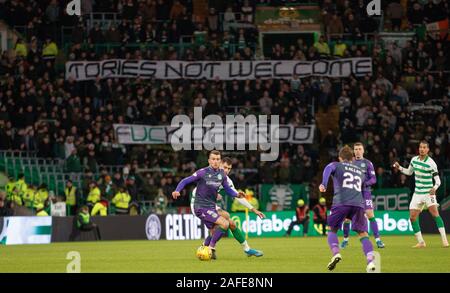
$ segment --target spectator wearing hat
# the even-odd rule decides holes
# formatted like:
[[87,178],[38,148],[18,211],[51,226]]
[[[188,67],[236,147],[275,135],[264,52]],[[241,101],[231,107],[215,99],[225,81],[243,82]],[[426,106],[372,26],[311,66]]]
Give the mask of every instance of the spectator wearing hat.
[[303,227],[303,236],[307,236],[308,231],[309,217],[309,208],[305,203],[303,199],[299,199],[297,202],[296,213],[296,221],[292,221],[285,236],[290,236],[293,229],[295,225],[302,225]]

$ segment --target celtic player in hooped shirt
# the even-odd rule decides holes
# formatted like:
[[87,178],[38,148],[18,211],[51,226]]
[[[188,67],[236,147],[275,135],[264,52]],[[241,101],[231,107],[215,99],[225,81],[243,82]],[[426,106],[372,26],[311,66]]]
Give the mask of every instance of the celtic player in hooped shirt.
[[400,170],[404,174],[409,176],[414,173],[415,177],[415,188],[413,196],[410,203],[410,220],[418,243],[413,248],[424,248],[426,245],[421,232],[418,218],[425,205],[433,217],[440,233],[443,247],[450,247],[447,239],[443,221],[439,214],[438,207],[439,205],[436,199],[436,191],[441,183],[438,172],[437,166],[433,159],[428,156],[429,148],[428,142],[422,141],[419,146],[419,155],[412,158],[408,168],[404,168],[397,162],[394,163],[394,167]]

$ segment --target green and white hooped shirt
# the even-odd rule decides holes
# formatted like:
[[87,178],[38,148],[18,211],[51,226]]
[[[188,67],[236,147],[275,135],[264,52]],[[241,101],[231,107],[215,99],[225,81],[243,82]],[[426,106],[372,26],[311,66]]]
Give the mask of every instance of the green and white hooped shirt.
[[415,189],[414,193],[420,195],[429,194],[429,190],[434,187],[433,180],[434,176],[438,175],[438,171],[437,166],[433,159],[428,156],[422,161],[419,156],[413,157],[407,170],[404,170],[410,173],[414,172],[415,178]]

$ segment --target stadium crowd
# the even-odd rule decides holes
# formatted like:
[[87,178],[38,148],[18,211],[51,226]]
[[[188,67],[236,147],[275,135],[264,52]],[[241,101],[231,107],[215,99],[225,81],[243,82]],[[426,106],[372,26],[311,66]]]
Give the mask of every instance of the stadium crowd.
[[[13,52],[2,52],[0,60],[0,150],[18,150],[36,152],[37,157],[65,159],[66,173],[84,173],[83,195],[89,194],[89,184],[96,174],[102,194],[107,194],[109,183],[116,188],[125,185],[133,200],[153,200],[163,194],[170,203],[170,194],[179,178],[207,164],[206,152],[173,152],[169,146],[125,146],[118,143],[113,130],[113,123],[130,123],[154,125],[168,125],[174,115],[182,113],[192,115],[193,107],[202,107],[205,114],[250,113],[279,114],[281,124],[306,125],[315,123],[315,114],[318,110],[326,112],[330,106],[338,105],[340,133],[316,133],[314,143],[310,145],[282,144],[280,159],[275,162],[259,162],[258,152],[234,152],[235,160],[233,176],[237,187],[262,183],[312,183],[319,171],[320,147],[328,148],[328,160],[335,159],[337,147],[361,140],[367,147],[367,157],[373,161],[379,178],[377,187],[392,187],[410,184],[406,177],[391,169],[391,164],[396,160],[405,165],[416,152],[417,142],[425,138],[430,144],[432,155],[440,169],[450,168],[449,73],[449,41],[415,37],[403,47],[396,43],[383,47],[378,41],[373,44],[345,45],[343,34],[349,34],[352,40],[377,29],[377,24],[366,16],[363,1],[320,1],[327,35],[311,45],[301,38],[289,48],[276,44],[267,59],[290,60],[312,60],[341,57],[372,57],[374,69],[371,76],[338,79],[313,77],[288,80],[256,80],[236,81],[112,79],[78,82],[72,79],[67,80],[57,64],[69,60],[100,60],[112,58],[165,60],[252,60],[256,58],[256,26],[241,28],[231,25],[236,22],[254,24],[255,4],[282,4],[290,1],[211,1],[208,15],[202,23],[193,17],[192,1],[132,1],[83,1],[83,12],[117,12],[121,17],[120,21],[107,27],[97,24],[90,29],[76,17],[67,16],[62,1],[0,1],[0,16],[10,25],[26,26],[26,37],[18,40]],[[406,27],[448,18],[448,4],[444,1],[409,1],[407,11],[394,5],[386,7],[391,28],[398,31],[398,20],[407,15]],[[68,46],[55,39],[57,29],[63,25],[75,26]],[[191,45],[182,51],[174,45],[183,35],[192,35]],[[98,49],[101,43],[117,43],[110,50]],[[104,166],[121,165],[125,167],[112,173]],[[137,43],[157,46],[128,46]],[[338,42],[332,47],[330,39]]]

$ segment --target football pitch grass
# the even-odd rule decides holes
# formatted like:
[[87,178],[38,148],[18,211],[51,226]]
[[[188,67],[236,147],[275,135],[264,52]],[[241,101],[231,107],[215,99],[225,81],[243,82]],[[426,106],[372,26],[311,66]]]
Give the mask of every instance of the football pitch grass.
[[[69,251],[79,251],[81,258],[81,272],[183,272],[187,273],[198,272],[316,272],[327,273],[326,266],[331,256],[325,237],[315,237],[303,238],[294,237],[290,238],[252,238],[248,240],[251,246],[264,252],[263,258],[248,257],[244,254],[240,245],[233,238],[223,239],[217,245],[217,261],[199,261],[194,255],[201,241],[112,241],[57,243],[38,245],[24,245],[0,246],[0,272],[66,272],[66,266],[71,261],[66,258]],[[375,250],[381,254],[381,272],[450,272],[450,249],[441,247],[440,235],[424,235],[428,246],[424,249],[414,249],[410,247],[416,242],[414,236],[388,236],[383,238],[387,248]],[[366,263],[358,237],[350,237],[350,246],[341,251],[343,259],[333,272],[365,272]]]

